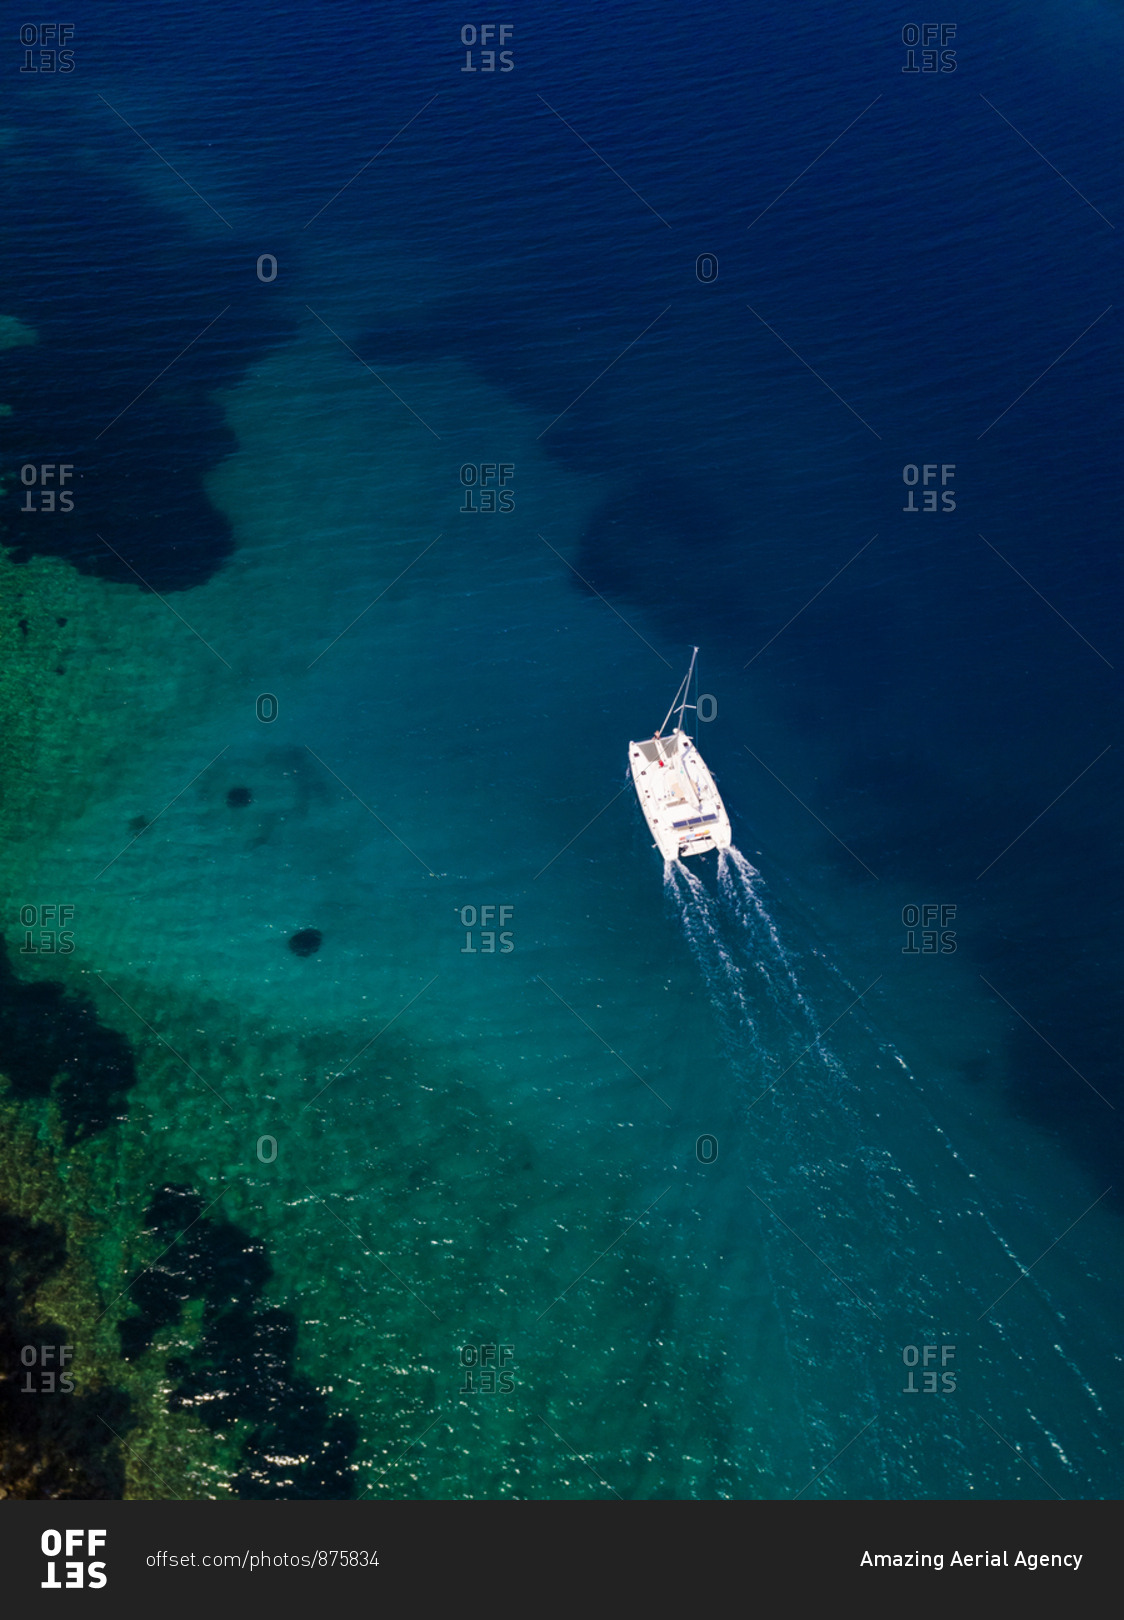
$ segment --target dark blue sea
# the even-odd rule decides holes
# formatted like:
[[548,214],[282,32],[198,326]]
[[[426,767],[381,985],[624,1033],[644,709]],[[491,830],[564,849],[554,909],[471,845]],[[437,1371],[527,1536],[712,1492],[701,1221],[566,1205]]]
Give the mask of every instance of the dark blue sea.
[[[449,5],[176,4],[74,7],[73,70],[8,32],[3,299],[5,850],[0,1064],[19,1174],[4,1195],[18,1219],[65,1230],[67,1287],[34,1307],[69,1324],[98,1388],[128,1394],[130,1449],[98,1454],[107,1494],[669,1498],[1102,1498],[1120,1495],[1124,1419],[1119,1026],[1120,312],[1119,7],[981,4],[935,39],[887,5],[521,6],[494,18]],[[730,810],[736,851],[662,867],[626,778],[627,743],[655,729],[698,645],[698,740]],[[72,951],[58,944],[57,907],[72,907]]]

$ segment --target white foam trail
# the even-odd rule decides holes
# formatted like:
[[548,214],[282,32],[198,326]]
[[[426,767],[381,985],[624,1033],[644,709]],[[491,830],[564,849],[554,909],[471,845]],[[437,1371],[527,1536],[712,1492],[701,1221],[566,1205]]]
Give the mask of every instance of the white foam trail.
[[[808,1044],[808,1023],[815,1025],[814,1013],[802,991],[791,957],[782,945],[775,924],[764,903],[761,876],[741,852],[732,847],[718,853],[717,888],[709,887],[698,872],[679,860],[665,862],[665,891],[677,912],[687,943],[699,966],[724,1033],[727,1051],[738,1073],[758,1091],[762,1080],[778,1073]],[[830,1074],[835,1060],[819,1047],[808,1058]]]
[[743,971],[723,939],[722,920],[719,906],[700,878],[678,860],[665,862],[665,889],[676,906],[689,945],[699,964],[717,1008],[729,1024],[731,1015],[751,1035],[754,1027]]
[[[1084,1349],[1072,1341],[1059,1297],[1002,1236],[1013,1211],[989,1196],[969,1161],[958,1153],[932,1112],[932,1096],[898,1050],[864,1016],[855,988],[824,950],[783,943],[770,911],[767,883],[741,852],[732,848],[718,853],[717,862],[666,863],[665,884],[722,1030],[725,1054],[746,1105],[751,1180],[745,1212],[760,1228],[763,1262],[779,1314],[797,1404],[815,1461],[839,1451],[885,1392],[884,1374],[871,1350],[872,1323],[891,1300],[904,1321],[927,1321],[935,1298],[952,1298],[965,1287],[961,1272],[989,1230],[1019,1286],[987,1313],[996,1373],[1017,1397],[1036,1443],[1060,1469],[1082,1474],[1079,1447],[1094,1435],[1047,1425],[1024,1342],[1028,1320],[1053,1322],[1057,1354],[1076,1381],[1085,1425],[1104,1420]],[[947,1443],[960,1434],[954,1409],[919,1413],[884,1405],[881,1482],[885,1495],[922,1494],[931,1473],[958,1495],[969,1478],[1001,1495],[1004,1481],[989,1463],[964,1470]],[[928,1164],[922,1137],[928,1128],[970,1179],[953,1199],[953,1219],[942,1216],[927,1178],[911,1172]],[[931,1248],[935,1215],[952,1230],[960,1216],[968,1217],[954,1249]]]
[[814,1016],[799,983],[792,956],[782,943],[775,923],[762,898],[763,880],[755,867],[736,847],[730,846],[728,850],[719,851],[718,878],[721,892],[732,908],[754,947],[758,963],[769,979],[773,981],[778,970],[787,981],[794,1005],[798,1007],[806,1020],[814,1021]]

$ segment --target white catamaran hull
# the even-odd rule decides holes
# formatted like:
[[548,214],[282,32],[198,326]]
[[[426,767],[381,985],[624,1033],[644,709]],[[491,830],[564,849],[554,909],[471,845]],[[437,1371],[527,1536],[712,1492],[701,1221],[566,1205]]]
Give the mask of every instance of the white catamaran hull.
[[628,744],[630,769],[640,804],[658,849],[667,861],[729,847],[732,842],[729,818],[710,772],[693,742],[679,726],[670,734]]

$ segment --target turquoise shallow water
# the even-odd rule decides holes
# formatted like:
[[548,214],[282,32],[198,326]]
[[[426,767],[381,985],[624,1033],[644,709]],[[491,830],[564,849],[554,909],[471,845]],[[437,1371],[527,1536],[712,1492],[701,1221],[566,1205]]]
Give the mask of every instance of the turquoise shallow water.
[[[979,1436],[1023,1413],[1028,1457],[1093,1490],[1103,1474],[1112,1346],[1080,1313],[1113,1227],[1094,1211],[1061,1266],[1019,1275],[1056,1237],[1054,1209],[1079,1213],[1101,1190],[1058,1172],[1051,1208],[1028,1210],[1021,1191],[1041,1144],[972,1095],[963,1066],[998,1035],[994,1011],[979,1000],[966,1027],[963,980],[928,978],[872,920],[871,882],[829,896],[820,880],[825,839],[812,822],[788,830],[803,860],[775,874],[765,851],[664,875],[624,783],[624,741],[651,719],[671,683],[657,653],[592,594],[575,592],[562,561],[593,498],[587,484],[536,461],[536,423],[479,382],[432,367],[395,375],[420,411],[456,438],[503,445],[533,496],[509,519],[462,515],[447,452],[310,327],[297,343],[261,364],[226,401],[240,445],[213,482],[239,545],[225,572],[174,603],[193,629],[120,598],[118,653],[168,725],[98,788],[49,853],[53,889],[81,895],[78,966],[106,1019],[150,1050],[150,1072],[134,1108],[151,1177],[195,1183],[271,1248],[270,1300],[298,1316],[301,1369],[360,1421],[357,1488],[395,1495],[720,1494],[1038,1495],[1040,1485]],[[740,733],[778,747],[752,691],[726,698],[732,671],[707,669],[723,699],[703,744],[720,771]],[[951,1346],[959,1400],[926,1394],[905,1359],[925,1343]],[[504,906],[512,950],[487,952],[464,907]],[[485,1345],[506,1346],[495,1393],[471,1362]],[[285,945],[303,927],[322,931],[321,949],[302,959]],[[877,1430],[830,1473],[813,1476],[872,1421]],[[254,697],[273,693],[278,719],[259,722]],[[1024,1354],[1044,1334],[1057,1342],[1048,1360]],[[133,843],[128,822],[167,808]],[[251,804],[228,806],[231,786],[249,788]],[[310,559],[294,592],[291,555]],[[731,795],[737,838],[750,821]]]

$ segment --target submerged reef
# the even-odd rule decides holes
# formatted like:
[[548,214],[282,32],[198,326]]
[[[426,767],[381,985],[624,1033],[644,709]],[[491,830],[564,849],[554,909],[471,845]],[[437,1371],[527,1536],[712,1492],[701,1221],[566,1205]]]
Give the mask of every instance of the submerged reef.
[[102,1024],[92,1003],[53,981],[22,982],[13,974],[5,941],[0,937],[0,1070],[8,1079],[17,1098],[52,1098],[57,1103],[67,1145],[125,1118],[127,1093],[136,1085],[137,1077],[132,1053],[124,1036]]
[[[59,981],[17,979],[0,938],[0,1393],[0,1498],[106,1499],[155,1495],[341,1499],[355,1494],[351,1459],[360,1434],[353,1418],[335,1413],[310,1380],[294,1371],[299,1326],[294,1316],[262,1299],[273,1270],[264,1244],[217,1212],[209,1217],[204,1197],[186,1185],[165,1183],[148,1202],[141,1232],[136,1230],[135,1176],[147,1174],[147,1155],[130,1134],[128,1108],[143,1060],[124,1036],[103,1023],[94,1004]],[[138,1245],[151,1262],[127,1281],[121,1266]]]
[[240,1498],[346,1498],[354,1494],[350,1461],[359,1431],[353,1419],[331,1415],[326,1401],[309,1380],[292,1372],[298,1327],[292,1313],[265,1305],[260,1296],[272,1273],[264,1245],[227,1219],[204,1217],[204,1200],[188,1186],[169,1184],[159,1189],[145,1217],[160,1257],[135,1282],[128,1293],[135,1311],[119,1322],[123,1356],[131,1359],[146,1350],[161,1329],[179,1324],[188,1301],[202,1300],[201,1334],[189,1354],[168,1358],[167,1373],[176,1380],[169,1403],[172,1410],[194,1409],[210,1430],[227,1431],[241,1421],[248,1429],[241,1443],[243,1464],[231,1484]]
[[37,1311],[36,1295],[64,1269],[68,1249],[60,1226],[36,1223],[0,1209],[0,1499],[115,1499],[123,1496],[126,1476],[119,1437],[132,1426],[130,1397],[124,1389],[102,1385],[83,1390],[76,1379],[70,1331]]

